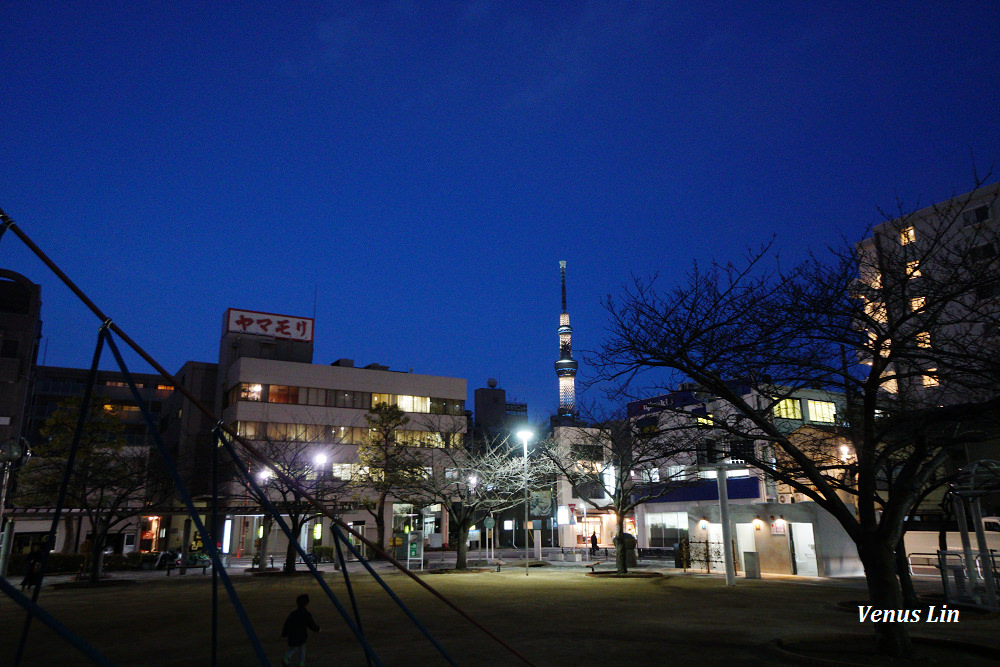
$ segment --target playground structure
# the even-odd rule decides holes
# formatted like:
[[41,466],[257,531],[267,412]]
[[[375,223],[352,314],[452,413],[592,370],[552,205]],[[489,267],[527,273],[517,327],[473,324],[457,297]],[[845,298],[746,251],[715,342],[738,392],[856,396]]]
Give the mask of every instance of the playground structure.
[[[154,423],[115,341],[115,336],[135,352],[199,410],[215,422],[212,467],[213,494],[209,511],[213,528],[219,525],[218,471],[220,454],[226,456],[242,471],[247,471],[247,458],[267,468],[300,493],[318,513],[330,520],[335,539],[336,558],[344,578],[351,608],[350,612],[327,585],[312,560],[294,538],[287,524],[248,471],[243,473],[247,484],[263,499],[264,509],[294,544],[298,554],[357,640],[368,665],[382,665],[376,652],[365,637],[361,612],[354,594],[345,560],[344,547],[358,560],[449,664],[456,665],[455,661],[368,563],[364,556],[348,539],[350,535],[405,574],[524,663],[530,665],[530,661],[411,572],[401,563],[350,527],[268,459],[252,444],[224,424],[150,355],[114,323],[4,212],[0,209],[0,240],[8,230],[19,238],[98,319],[100,324],[88,381],[85,386],[73,439],[49,534],[54,535],[66,503],[66,492],[104,349],[109,349],[148,425]],[[157,429],[150,428],[155,445],[212,562],[211,665],[218,665],[218,589],[220,582],[261,665],[271,664],[223,565],[216,535],[206,527]],[[0,590],[27,612],[12,665],[20,667],[33,620],[37,618],[97,665],[113,665],[100,652],[45,611],[38,602],[50,549],[43,549],[38,583],[28,598],[5,579],[0,578]]]

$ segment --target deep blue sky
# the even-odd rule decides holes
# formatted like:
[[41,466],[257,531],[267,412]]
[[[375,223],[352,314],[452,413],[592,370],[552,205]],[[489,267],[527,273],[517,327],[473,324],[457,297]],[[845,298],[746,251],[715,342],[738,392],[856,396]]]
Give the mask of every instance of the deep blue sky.
[[[755,3],[315,2],[9,2],[0,3],[0,97],[0,206],[121,326],[172,372],[188,359],[215,361],[223,312],[229,307],[311,316],[316,299],[316,363],[347,357],[416,372],[465,377],[471,391],[493,376],[540,421],[555,409],[560,258],[568,261],[569,304],[577,353],[600,344],[605,320],[600,301],[634,276],[659,272],[666,285],[697,261],[733,259],[774,236],[788,261],[846,236],[855,239],[899,198],[915,208],[971,188],[973,163],[984,169],[1000,159],[1000,2]],[[12,234],[0,244],[0,264],[42,283],[46,364],[86,366],[98,326]]]

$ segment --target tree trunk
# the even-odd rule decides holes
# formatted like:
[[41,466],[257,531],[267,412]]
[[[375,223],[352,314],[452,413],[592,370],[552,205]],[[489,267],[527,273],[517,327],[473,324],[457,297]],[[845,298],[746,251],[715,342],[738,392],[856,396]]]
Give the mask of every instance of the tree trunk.
[[95,583],[99,582],[103,563],[103,554],[106,536],[96,531],[92,539],[87,580],[91,583]]
[[627,542],[624,537],[624,516],[621,514],[616,514],[616,526],[617,534],[613,541],[616,548],[616,569],[619,574],[627,574],[628,570],[627,547]]
[[289,518],[290,527],[292,537],[288,540],[285,562],[283,568],[283,573],[287,575],[291,575],[295,573],[296,569],[297,552],[296,547],[303,525],[299,522],[290,520]]
[[[384,551],[387,551],[387,545],[385,531],[385,525],[384,512],[386,504],[386,500],[387,494],[382,493],[379,497],[376,507],[375,515],[376,529],[376,539],[378,547]],[[374,555],[379,558],[382,556]]]
[[75,551],[75,547],[77,523],[77,518],[69,516],[64,517],[65,535],[62,552],[65,553],[71,553]]
[[[893,549],[877,537],[869,537],[858,542],[858,554],[864,566],[868,589],[871,597],[870,604],[874,610],[901,610],[905,608],[902,592],[895,566]],[[912,643],[905,623],[887,623],[879,622],[873,624],[879,653],[890,657],[907,658],[912,657]]]
[[259,568],[263,569],[267,567],[267,552],[270,534],[273,522],[271,515],[266,515],[263,520],[262,527],[262,537],[260,538],[259,557]]
[[913,583],[909,568],[909,563],[906,556],[904,541],[905,531],[896,546],[895,553],[895,564],[898,575],[904,602],[907,608],[917,608],[919,601]]
[[456,545],[456,570],[467,570],[468,537],[469,533],[469,523],[460,523],[458,528],[457,535],[458,541]]

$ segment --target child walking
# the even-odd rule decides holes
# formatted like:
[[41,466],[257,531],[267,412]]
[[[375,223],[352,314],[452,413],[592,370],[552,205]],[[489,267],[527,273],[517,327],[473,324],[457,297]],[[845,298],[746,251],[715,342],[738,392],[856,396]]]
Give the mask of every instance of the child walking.
[[306,644],[309,628],[317,633],[320,629],[316,624],[311,614],[306,608],[309,602],[309,597],[306,593],[297,597],[296,602],[297,608],[288,615],[284,624],[281,636],[287,638],[289,649],[283,656],[282,663],[284,667],[296,666],[301,667],[305,665]]

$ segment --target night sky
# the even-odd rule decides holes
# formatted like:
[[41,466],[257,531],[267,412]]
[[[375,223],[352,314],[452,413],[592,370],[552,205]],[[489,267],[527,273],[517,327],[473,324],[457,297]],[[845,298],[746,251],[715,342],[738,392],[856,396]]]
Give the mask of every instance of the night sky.
[[[1000,157],[1000,2],[735,3],[607,2],[34,2],[9,0],[0,4],[0,205],[117,323],[172,372],[186,360],[216,361],[223,311],[231,307],[316,317],[316,364],[340,358],[468,379],[470,394],[493,376],[541,422],[555,409],[560,260],[568,260],[568,287],[576,356],[601,344],[605,323],[601,300],[635,277],[657,273],[667,287],[695,261],[731,260],[773,238],[787,262],[846,238],[857,241],[883,208],[923,206],[972,188],[973,165],[986,172]],[[99,324],[13,234],[0,242],[0,264],[42,284],[46,365],[89,365]]]

